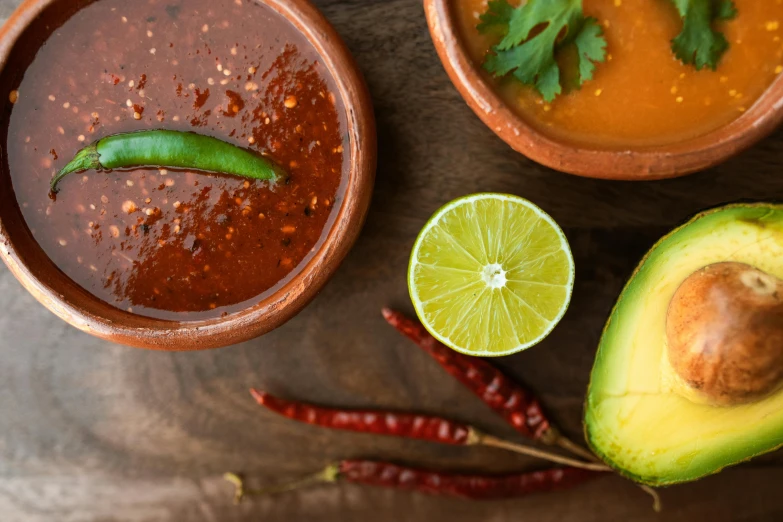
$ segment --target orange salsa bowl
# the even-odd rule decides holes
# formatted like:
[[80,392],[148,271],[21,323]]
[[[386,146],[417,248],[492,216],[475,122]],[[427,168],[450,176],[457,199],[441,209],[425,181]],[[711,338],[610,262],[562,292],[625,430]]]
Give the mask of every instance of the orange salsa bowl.
[[[499,38],[479,33],[479,16],[487,10],[487,0],[424,0],[430,33],[444,68],[465,100],[484,123],[515,150],[546,166],[572,174],[603,179],[648,180],[680,176],[718,164],[750,146],[774,130],[783,120],[783,3],[772,1],[735,0],[739,15],[733,20],[716,24],[730,44],[715,70],[686,65],[675,58],[670,43],[683,25],[672,2],[645,1],[584,0],[584,15],[596,18],[606,40],[606,61],[596,64],[595,76],[578,88],[567,89],[548,104],[533,88],[509,77],[494,78],[481,66],[491,47]],[[519,0],[510,0],[511,5],[519,5]]]

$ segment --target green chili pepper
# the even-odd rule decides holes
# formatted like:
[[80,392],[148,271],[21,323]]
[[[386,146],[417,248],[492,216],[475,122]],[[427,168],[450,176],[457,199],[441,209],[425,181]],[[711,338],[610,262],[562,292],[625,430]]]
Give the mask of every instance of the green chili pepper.
[[163,130],[149,130],[111,135],[100,139],[79,151],[75,156],[51,181],[51,191],[57,193],[57,185],[67,174],[93,169],[99,170],[138,167],[162,167],[192,169],[208,172],[229,174],[254,179],[276,181],[287,176],[282,169],[267,159],[250,151],[214,138],[190,132]]

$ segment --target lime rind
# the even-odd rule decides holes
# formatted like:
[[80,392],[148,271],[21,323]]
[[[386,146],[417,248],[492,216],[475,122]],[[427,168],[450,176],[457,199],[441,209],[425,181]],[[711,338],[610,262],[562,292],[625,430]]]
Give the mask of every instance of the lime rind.
[[[555,221],[537,206],[521,197],[503,194],[483,193],[463,197],[448,203],[433,215],[419,234],[412,251],[408,271],[409,292],[416,312],[425,328],[438,340],[458,352],[478,356],[504,356],[530,348],[548,336],[566,313],[571,297],[575,276],[573,258],[566,237]],[[501,349],[493,348],[496,339],[516,338],[516,343]],[[436,300],[444,304],[440,311],[426,310],[427,304]],[[469,318],[475,318],[472,330],[458,328]],[[492,313],[474,314],[479,303]],[[482,230],[480,225],[489,223],[500,225]],[[505,317],[503,321],[491,320],[499,314]],[[433,321],[448,327],[434,328]],[[541,278],[547,272],[556,278]],[[495,265],[506,269],[492,272]],[[509,303],[516,303],[513,310],[509,310]],[[511,325],[513,334],[506,329]],[[455,214],[459,208],[463,215]]]

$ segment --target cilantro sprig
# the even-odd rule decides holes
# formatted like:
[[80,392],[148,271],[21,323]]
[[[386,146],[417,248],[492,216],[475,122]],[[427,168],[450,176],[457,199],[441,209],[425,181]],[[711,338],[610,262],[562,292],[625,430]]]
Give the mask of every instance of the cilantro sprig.
[[732,0],[672,0],[683,20],[683,27],[681,32],[672,42],[672,49],[677,58],[687,65],[693,65],[698,70],[708,67],[715,70],[721,58],[728,48],[729,43],[723,34],[713,29],[713,22],[720,20],[728,20],[734,18],[737,14],[736,6]]
[[522,83],[534,86],[548,103],[562,92],[560,66],[556,59],[557,53],[567,46],[575,46],[578,54],[578,86],[593,78],[595,63],[604,61],[606,56],[606,42],[597,19],[583,16],[582,0],[531,0],[519,7],[512,7],[507,0],[490,0],[487,11],[480,18],[481,22],[477,27],[482,34],[499,34],[503,39],[492,48],[484,63],[484,68],[495,76],[504,76],[510,73]]

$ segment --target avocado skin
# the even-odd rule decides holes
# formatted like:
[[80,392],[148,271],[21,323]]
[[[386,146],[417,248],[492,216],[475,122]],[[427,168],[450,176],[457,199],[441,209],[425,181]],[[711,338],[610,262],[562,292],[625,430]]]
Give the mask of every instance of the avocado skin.
[[[619,464],[601,448],[592,435],[588,420],[589,416],[591,395],[593,390],[595,377],[601,370],[599,366],[601,361],[597,352],[584,402],[583,429],[585,439],[591,451],[605,463],[619,474],[637,483],[654,487],[664,487],[689,482],[720,473],[727,468],[747,462],[758,456],[783,448],[783,442],[752,454],[744,458],[716,468],[705,473],[694,479],[681,479],[673,477],[657,476],[643,476],[630,471]],[[746,201],[742,201],[704,210],[687,219],[656,242],[648,251],[638,264],[628,279],[616,302],[602,331],[599,347],[603,344],[609,330],[613,323],[620,320],[619,315],[626,297],[631,290],[637,277],[651,257],[659,248],[664,243],[679,232],[711,215],[737,209],[764,209],[772,212],[776,211],[783,212],[783,202],[779,201],[768,202]],[[758,225],[763,218],[752,221]]]

